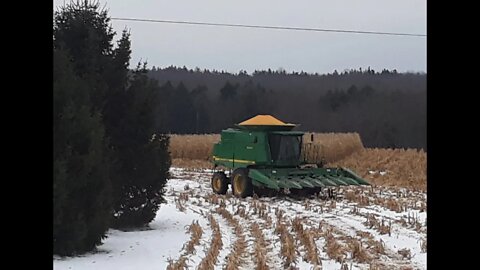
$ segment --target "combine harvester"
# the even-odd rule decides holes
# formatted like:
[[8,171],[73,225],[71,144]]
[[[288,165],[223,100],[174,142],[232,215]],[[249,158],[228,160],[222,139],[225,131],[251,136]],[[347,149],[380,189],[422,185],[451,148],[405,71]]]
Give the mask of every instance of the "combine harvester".
[[[337,186],[356,185],[370,185],[369,183],[346,168],[323,168],[323,166],[310,165],[302,160],[302,139],[305,132],[291,131],[297,125],[285,123],[269,115],[258,115],[237,125],[236,128],[230,128],[222,131],[220,142],[214,145],[213,152],[214,172],[211,182],[213,191],[218,194],[226,194],[229,184],[232,188],[232,192],[235,196],[243,198],[254,194],[263,195],[272,195],[278,192],[306,195],[318,193],[323,189]],[[224,171],[228,171],[229,178]]]

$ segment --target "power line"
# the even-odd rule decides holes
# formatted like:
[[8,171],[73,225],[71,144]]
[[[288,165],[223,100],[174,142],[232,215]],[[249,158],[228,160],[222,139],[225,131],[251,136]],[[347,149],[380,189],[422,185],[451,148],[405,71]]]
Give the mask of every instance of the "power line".
[[192,25],[212,26],[235,27],[248,28],[267,29],[284,30],[305,31],[328,32],[344,33],[365,34],[387,35],[400,36],[426,37],[426,34],[399,33],[389,32],[365,31],[350,30],[332,29],[309,28],[295,27],[275,26],[253,25],[237,24],[217,23],[201,22],[185,21],[163,20],[144,19],[130,18],[126,18],[112,17],[111,20],[126,21],[151,22],[158,23],[183,24]]

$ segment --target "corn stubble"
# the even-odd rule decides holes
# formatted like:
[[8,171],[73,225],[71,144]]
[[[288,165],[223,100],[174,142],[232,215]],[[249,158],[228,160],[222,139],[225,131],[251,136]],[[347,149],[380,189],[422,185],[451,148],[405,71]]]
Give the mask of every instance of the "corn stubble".
[[[346,234],[339,229],[321,220],[319,224],[307,217],[294,217],[286,216],[284,211],[270,203],[272,201],[254,196],[250,199],[240,199],[227,195],[219,195],[212,193],[206,193],[201,195],[206,204],[215,205],[215,216],[219,215],[230,225],[236,237],[229,248],[230,253],[224,258],[218,258],[219,252],[222,248],[222,240],[218,225],[212,215],[208,217],[212,231],[211,242],[204,258],[196,269],[213,269],[220,259],[224,261],[224,268],[229,270],[238,269],[247,265],[247,258],[251,256],[253,264],[249,264],[251,268],[263,270],[279,268],[271,251],[275,249],[275,242],[268,242],[263,232],[272,228],[278,237],[282,268],[287,269],[295,269],[299,259],[310,263],[314,269],[322,269],[321,254],[339,263],[342,269],[352,269],[352,263],[366,264],[371,269],[389,269],[390,265],[385,265],[385,256],[391,256],[393,252],[387,248],[381,238],[377,241],[370,232],[358,231],[354,237]],[[423,233],[427,224],[421,223],[418,215],[407,210],[415,210],[426,211],[426,204],[424,194],[396,186],[389,187],[379,186],[370,187],[343,187],[337,190],[338,196],[346,201],[355,203],[349,212],[357,216],[365,218],[363,224],[368,228],[378,231],[380,235],[392,235],[392,221],[406,227]],[[298,202],[299,207],[307,211],[319,213],[341,211],[345,205],[335,200],[315,200],[306,199]],[[413,154],[407,150],[388,150],[385,155],[372,158],[375,162],[366,157],[363,161],[367,164],[377,163],[387,168],[393,162],[399,162]],[[202,233],[197,221],[188,226],[190,241],[183,246],[183,254],[191,254],[199,244]],[[177,192],[176,204],[178,208],[184,211],[186,205],[197,195],[187,184],[182,192]],[[367,212],[364,207],[376,205],[398,213],[404,213],[403,217],[398,220]],[[168,269],[186,269],[192,267],[187,265],[188,261],[187,256],[182,256],[176,261],[169,259]],[[393,254],[396,260],[403,258],[405,265],[412,256],[411,251],[406,249]],[[384,175],[375,174],[375,181],[380,182],[382,178],[394,174],[389,170],[381,170],[388,172]],[[373,154],[383,153],[383,151],[371,152],[369,148],[351,154],[356,155],[368,153]],[[426,252],[427,248],[425,238],[418,241],[422,252]],[[324,246],[317,246],[315,241],[322,238],[326,241]],[[379,167],[365,167],[369,170],[380,170]],[[403,158],[393,157],[395,155],[407,155]],[[427,155],[418,150],[416,155]],[[195,176],[186,176],[186,179],[191,179]],[[286,208],[292,204],[285,203]],[[394,185],[405,182],[400,181]]]
[[221,206],[216,209],[217,213],[221,215],[225,219],[226,219],[229,224],[234,230],[234,232],[237,238],[233,245],[232,251],[230,253],[227,257],[227,263],[225,269],[230,270],[234,270],[238,269],[244,262],[243,257],[247,248],[247,245],[243,228],[240,224],[238,220],[234,218],[232,214],[222,206]]
[[346,251],[344,247],[340,244],[332,233],[331,229],[327,229],[325,238],[326,240],[325,251],[330,258],[340,263],[343,263],[346,257]]
[[391,229],[392,225],[391,221],[386,222],[384,219],[380,220],[375,217],[375,215],[371,214],[367,214],[366,220],[364,223],[364,225],[371,229],[374,229],[378,231],[381,235],[386,234],[390,235],[391,237]]
[[304,247],[306,251],[305,255],[303,259],[311,264],[315,267],[321,266],[321,261],[319,258],[317,247],[315,243],[314,234],[309,230],[304,229],[303,225],[304,221],[301,218],[297,217],[293,219],[292,224],[293,230],[295,231],[297,238]]
[[351,251],[351,256],[353,260],[357,262],[362,263],[370,262],[371,258],[367,251],[366,250],[362,245],[362,244],[359,240],[350,238],[348,242],[348,246],[350,251]]
[[194,220],[187,230],[190,234],[190,238],[189,242],[185,244],[183,248],[184,252],[179,258],[176,262],[170,258],[168,260],[169,263],[166,270],[173,270],[188,269],[186,262],[189,255],[194,254],[196,245],[197,247],[200,243],[200,241],[203,231],[197,220],[197,221]]
[[206,253],[206,255],[201,261],[197,269],[202,270],[204,270],[213,269],[218,260],[218,256],[219,252],[223,245],[221,237],[221,234],[219,226],[217,222],[213,216],[209,214],[208,218],[210,225],[212,229],[212,238],[211,240],[210,247]]
[[283,215],[283,211],[279,210],[277,212],[277,221],[275,231],[275,233],[279,235],[280,240],[281,244],[281,255],[283,259],[283,264],[285,269],[288,269],[294,266],[297,262],[297,256],[295,243],[294,238],[289,232],[288,227],[285,222]]
[[258,223],[254,222],[251,227],[252,235],[256,240],[255,243],[254,251],[255,269],[260,270],[269,270],[267,255],[267,251],[266,247],[267,245],[262,232]]

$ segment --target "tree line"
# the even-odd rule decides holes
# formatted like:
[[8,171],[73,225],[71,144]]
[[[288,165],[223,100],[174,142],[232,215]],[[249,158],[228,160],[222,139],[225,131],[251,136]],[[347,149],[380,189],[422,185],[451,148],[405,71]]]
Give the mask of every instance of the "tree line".
[[298,72],[287,73],[283,70],[273,71],[256,71],[250,75],[243,71],[233,74],[226,72],[170,67],[162,69],[154,67],[148,72],[148,76],[157,80],[163,100],[159,107],[165,111],[158,114],[158,123],[163,123],[164,133],[216,133],[257,114],[271,114],[285,121],[299,123],[299,130],[321,132],[359,132],[365,147],[410,148],[422,148],[426,150],[426,75],[421,73],[399,73],[395,70],[383,70],[378,72],[368,68],[364,70],[347,70],[341,73],[335,72],[323,75]]

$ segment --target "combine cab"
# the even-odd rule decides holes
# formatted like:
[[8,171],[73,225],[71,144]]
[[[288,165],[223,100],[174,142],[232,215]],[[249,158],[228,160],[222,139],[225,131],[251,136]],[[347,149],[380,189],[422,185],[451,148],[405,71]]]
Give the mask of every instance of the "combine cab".
[[[211,181],[213,192],[220,194],[226,194],[229,185],[231,185],[233,194],[238,197],[252,196],[254,192],[260,194],[271,194],[277,192],[307,194],[314,194],[325,188],[349,185],[369,185],[369,183],[346,168],[322,168],[307,166],[302,160],[302,144],[303,132],[291,130],[297,125],[285,123],[269,115],[259,115],[236,125],[236,128],[230,128],[222,131],[220,142],[214,145],[213,152],[213,159],[215,170]],[[219,166],[230,172],[228,178],[224,171],[218,170]]]

